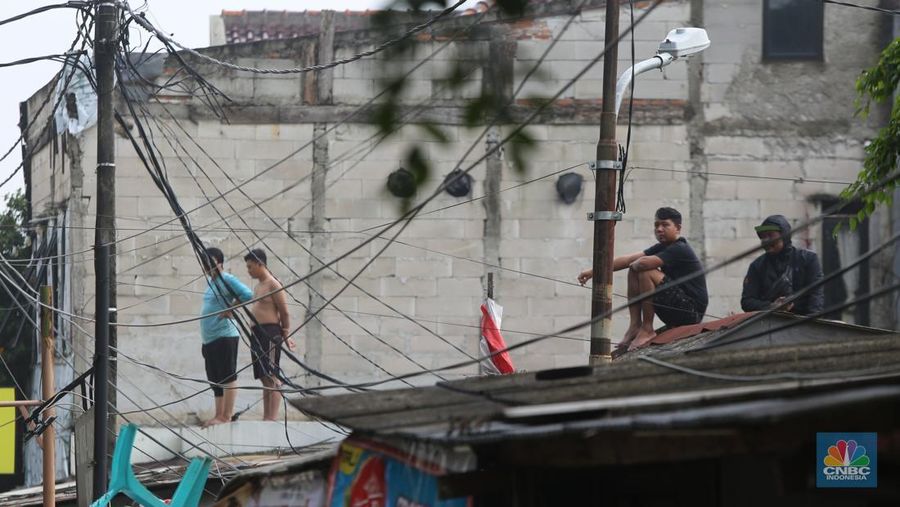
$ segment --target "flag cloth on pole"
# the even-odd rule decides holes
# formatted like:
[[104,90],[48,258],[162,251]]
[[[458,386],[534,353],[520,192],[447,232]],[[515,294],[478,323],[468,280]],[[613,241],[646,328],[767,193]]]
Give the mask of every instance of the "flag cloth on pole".
[[505,374],[514,373],[515,369],[506,349],[506,345],[500,330],[503,308],[491,298],[486,298],[481,307],[482,315],[480,349],[482,356],[487,356],[498,351],[504,351],[493,355],[481,362],[484,370],[487,374]]

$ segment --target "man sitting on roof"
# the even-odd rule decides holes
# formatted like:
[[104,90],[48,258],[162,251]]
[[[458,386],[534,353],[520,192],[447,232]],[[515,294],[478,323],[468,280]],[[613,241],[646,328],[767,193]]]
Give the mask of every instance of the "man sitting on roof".
[[785,305],[785,300],[793,294],[818,281],[823,277],[822,269],[817,256],[814,252],[794,247],[791,242],[791,227],[787,219],[781,215],[772,215],[764,220],[755,230],[762,243],[765,253],[752,262],[744,279],[741,306],[744,311],[756,311],[779,307],[783,310],[802,315],[814,314],[822,311],[824,304],[824,293],[822,285],[817,286],[794,301]]
[[[708,304],[708,296],[705,277],[701,263],[685,239],[680,237],[682,222],[681,214],[673,208],[664,207],[656,210],[654,228],[658,243],[643,251],[617,257],[613,261],[613,270],[629,269],[628,280],[628,300],[656,290],[655,295],[629,306],[630,322],[628,330],[619,344],[620,348],[627,346],[631,350],[647,344],[656,337],[653,325],[654,313],[669,327],[695,324],[701,321]],[[593,276],[593,270],[587,269],[578,276],[578,280],[582,285]]]

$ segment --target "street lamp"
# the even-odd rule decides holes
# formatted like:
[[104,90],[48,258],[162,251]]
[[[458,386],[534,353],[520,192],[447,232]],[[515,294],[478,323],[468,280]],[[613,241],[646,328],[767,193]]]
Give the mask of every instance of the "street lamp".
[[620,109],[624,94],[634,77],[651,70],[663,68],[680,57],[686,57],[700,52],[709,47],[711,43],[705,29],[699,28],[685,27],[671,30],[665,39],[659,44],[658,54],[649,59],[639,62],[624,72],[618,79],[616,85],[615,110],[617,114]]
[[679,28],[672,30],[660,44],[656,56],[635,65],[613,82],[616,77],[619,1],[607,1],[606,15],[605,46],[610,48],[604,59],[602,113],[596,161],[592,163],[592,168],[596,170],[595,211],[588,213],[588,219],[594,222],[593,279],[591,309],[591,339],[589,360],[592,365],[605,363],[611,359],[611,326],[613,255],[615,236],[614,222],[622,219],[622,214],[616,211],[616,176],[621,164],[616,136],[617,117],[624,92],[635,76],[653,69],[662,68],[676,59],[697,53],[707,48],[710,44],[706,31],[700,28]]

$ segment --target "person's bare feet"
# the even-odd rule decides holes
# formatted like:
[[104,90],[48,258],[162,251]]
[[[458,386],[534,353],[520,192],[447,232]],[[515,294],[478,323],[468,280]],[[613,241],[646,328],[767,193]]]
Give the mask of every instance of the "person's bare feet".
[[264,418],[263,421],[276,422],[281,422],[281,419],[277,418]]
[[654,330],[641,329],[635,337],[629,346],[628,350],[631,351],[645,346],[651,342],[657,336]]
[[629,327],[622,339],[617,346],[619,348],[623,348],[628,347],[638,334],[640,330],[640,326],[635,326],[633,327]]
[[201,428],[206,428],[214,425],[223,424],[229,422],[229,421],[215,417],[213,418],[208,420],[201,425]]

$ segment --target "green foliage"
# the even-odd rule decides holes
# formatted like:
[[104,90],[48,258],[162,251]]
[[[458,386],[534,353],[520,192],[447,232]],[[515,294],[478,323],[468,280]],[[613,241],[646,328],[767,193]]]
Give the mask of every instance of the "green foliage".
[[[388,57],[378,63],[384,67],[377,70],[380,74],[387,77],[380,80],[380,87],[387,90],[373,109],[373,118],[380,134],[386,138],[393,136],[412,118],[414,127],[422,132],[422,141],[444,145],[453,141],[438,123],[426,119],[415,112],[422,109],[404,103],[404,95],[410,87],[409,78],[405,75],[406,66],[394,62],[409,61],[417,45],[412,39],[393,47],[386,53]],[[456,47],[459,56],[448,62],[440,77],[432,80],[434,101],[452,100],[464,103],[462,122],[467,128],[482,129],[491,122],[502,125],[511,123],[508,104],[490,92],[484,91],[477,97],[466,100],[461,99],[464,87],[470,86],[473,74],[489,65],[485,55],[475,49],[467,53],[466,45],[462,44]],[[398,9],[413,13],[429,8],[442,10],[447,5],[431,0],[397,0],[389,7],[395,11],[381,11],[376,17],[376,23],[387,33],[397,29],[395,18]],[[421,144],[409,147],[403,156],[402,166],[412,173],[418,188],[430,180],[434,172],[424,149]],[[504,147],[503,151],[513,169],[520,172],[526,170],[528,155],[535,147],[535,141],[524,131],[519,131]],[[499,0],[495,7],[502,15],[519,16],[525,11],[527,0]],[[407,211],[412,203],[412,197],[400,197],[402,211]],[[448,28],[442,28],[437,38],[444,39],[451,35]],[[469,40],[467,36],[460,33],[459,41]]]
[[23,193],[20,190],[13,194],[6,194],[5,199],[5,209],[0,215],[0,253],[8,259],[21,259],[28,258],[30,254],[30,249],[26,244],[25,225],[24,221],[27,214],[27,202]]
[[527,155],[531,153],[536,147],[536,141],[526,130],[522,129],[517,131],[510,137],[510,141],[506,145],[508,149],[506,151],[510,160],[512,167],[519,172],[524,172],[527,167]]
[[900,101],[894,98],[900,78],[900,37],[889,44],[883,51],[877,64],[873,67],[862,72],[856,83],[858,115],[864,118],[869,114],[872,103],[882,104],[892,100],[892,106],[888,125],[880,130],[877,135],[865,149],[865,156],[863,167],[856,180],[842,192],[842,197],[848,200],[860,200],[864,205],[861,211],[849,219],[849,225],[852,231],[863,220],[872,214],[879,205],[891,205],[893,191],[897,185],[896,171],[900,154]]
[[[5,208],[0,215],[0,253],[9,260],[15,260],[26,259],[30,257],[30,248],[27,244],[25,231],[28,203],[20,190],[15,193],[5,195]],[[14,304],[5,290],[0,292],[0,323],[6,322],[6,326],[0,330],[0,353],[16,374],[20,384],[27,385],[27,372],[31,363],[26,359],[31,352],[28,346],[29,340],[20,340],[18,347],[7,350],[4,345],[8,343],[19,330],[20,319],[15,318],[17,312],[13,310]],[[5,368],[0,368],[0,386],[12,386],[13,382]]]

